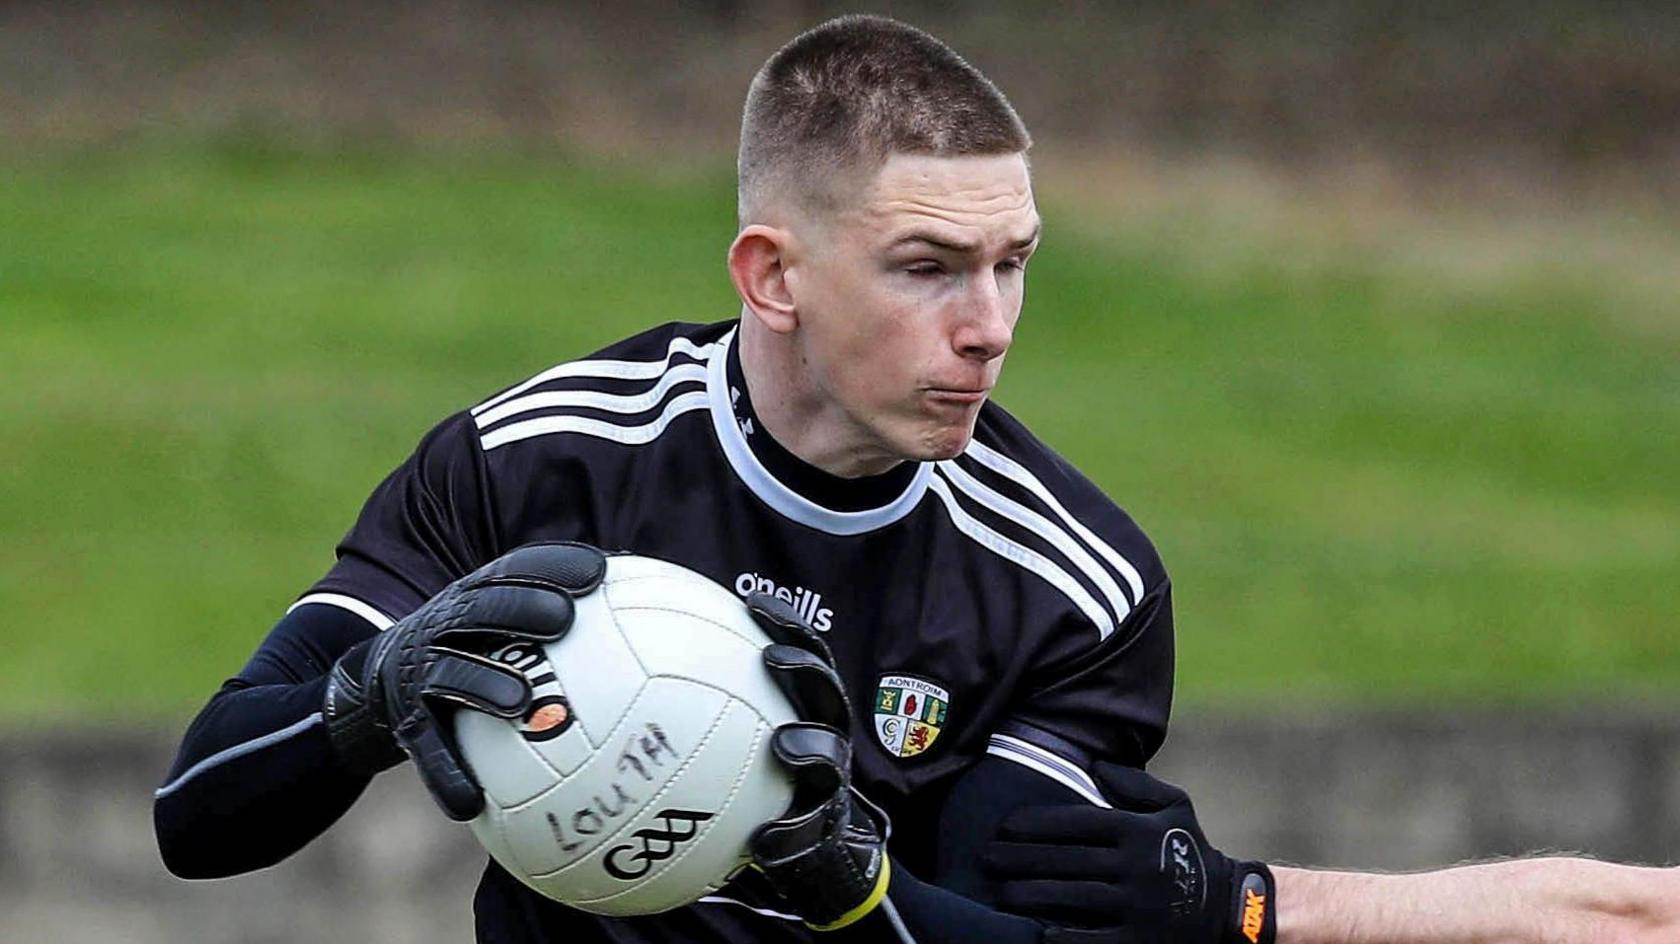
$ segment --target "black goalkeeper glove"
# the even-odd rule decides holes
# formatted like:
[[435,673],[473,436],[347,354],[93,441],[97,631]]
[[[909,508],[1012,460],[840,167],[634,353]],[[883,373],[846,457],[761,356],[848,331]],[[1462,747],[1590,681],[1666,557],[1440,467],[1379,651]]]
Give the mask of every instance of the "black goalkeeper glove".
[[1275,895],[1271,872],[1263,863],[1234,861],[1207,843],[1187,793],[1134,768],[1099,762],[1093,775],[1114,809],[1085,805],[1023,808],[1007,817],[984,854],[984,868],[998,883],[998,908],[1059,924],[1092,927],[1117,927],[1128,944],[1275,944]]
[[454,582],[386,631],[350,649],[335,664],[328,679],[323,710],[334,751],[346,768],[369,776],[410,756],[428,790],[449,817],[460,822],[474,818],[483,808],[482,790],[456,752],[446,713],[447,708],[464,706],[507,719],[521,718],[532,700],[529,684],[520,670],[485,656],[511,643],[547,644],[563,637],[575,618],[572,598],[595,590],[605,575],[606,557],[599,549],[578,543],[547,543],[520,547]]
[[785,816],[762,825],[748,842],[753,862],[792,909],[816,930],[833,930],[852,924],[872,911],[885,896],[890,876],[885,844],[890,831],[886,815],[851,788],[850,708],[827,645],[790,604],[759,592],[746,600],[750,612],[775,643],[764,648],[763,659],[803,720],[778,726],[772,738],[772,752],[794,777],[794,796]]

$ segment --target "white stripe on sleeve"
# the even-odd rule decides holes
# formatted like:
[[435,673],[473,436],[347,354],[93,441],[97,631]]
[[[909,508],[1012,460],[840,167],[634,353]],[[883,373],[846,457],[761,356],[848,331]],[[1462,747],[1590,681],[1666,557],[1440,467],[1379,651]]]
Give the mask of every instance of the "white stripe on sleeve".
[[285,610],[288,614],[299,607],[308,604],[322,604],[334,606],[360,616],[381,631],[388,629],[395,621],[390,617],[363,601],[341,594],[323,592],[304,595]]
[[660,403],[675,384],[687,381],[705,382],[707,369],[701,364],[685,364],[672,367],[660,377],[658,383],[645,392],[634,394],[613,394],[586,390],[542,391],[501,403],[476,415],[475,424],[481,430],[510,416],[541,409],[556,408],[591,408],[614,413],[635,414],[651,410]]
[[1029,768],[1059,783],[1096,806],[1107,809],[1113,808],[1102,796],[1094,780],[1077,765],[1037,745],[1009,735],[993,734],[990,738],[987,753]]
[[173,793],[190,780],[206,771],[285,740],[323,722],[324,718],[321,712],[317,711],[284,728],[219,751],[193,765],[179,776],[156,790],[153,797],[161,799]]
[[672,357],[679,353],[701,360],[707,359],[716,346],[715,342],[697,346],[687,338],[679,336],[671,339],[665,359],[651,361],[630,361],[605,359],[573,361],[552,367],[474,407],[471,412],[476,416],[538,385],[554,380],[573,377],[595,377],[625,380],[642,380],[653,379],[666,371]]
[[698,903],[716,903],[736,905],[766,917],[797,922],[804,920],[796,915],[788,914],[764,908],[756,907],[734,899],[716,895],[709,895],[698,899]]
[[622,426],[591,417],[565,415],[540,417],[510,424],[485,433],[481,438],[482,449],[487,452],[505,444],[537,436],[564,433],[577,433],[628,445],[643,445],[656,439],[675,418],[686,412],[707,409],[707,394],[703,391],[694,391],[679,395],[671,400],[657,419],[650,423],[638,426]]

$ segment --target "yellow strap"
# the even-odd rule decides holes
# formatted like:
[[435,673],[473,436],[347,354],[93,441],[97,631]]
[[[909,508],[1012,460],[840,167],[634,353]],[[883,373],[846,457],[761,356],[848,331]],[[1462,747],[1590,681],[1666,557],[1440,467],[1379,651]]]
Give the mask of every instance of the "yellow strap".
[[808,924],[812,929],[821,932],[841,929],[860,920],[876,908],[886,897],[890,880],[890,860],[883,850],[882,855],[882,866],[874,888],[864,901],[844,914],[833,922],[822,925]]

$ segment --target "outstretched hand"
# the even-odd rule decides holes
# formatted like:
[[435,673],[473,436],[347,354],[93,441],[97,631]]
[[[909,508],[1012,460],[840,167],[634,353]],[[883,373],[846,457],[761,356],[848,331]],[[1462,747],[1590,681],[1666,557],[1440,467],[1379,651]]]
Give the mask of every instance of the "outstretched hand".
[[1118,929],[1126,944],[1271,944],[1276,934],[1271,873],[1263,863],[1234,861],[1208,843],[1186,792],[1134,768],[1100,762],[1092,772],[1111,808],[1080,804],[1026,807],[1008,816],[984,855],[984,868],[999,882],[998,907],[1059,925]]

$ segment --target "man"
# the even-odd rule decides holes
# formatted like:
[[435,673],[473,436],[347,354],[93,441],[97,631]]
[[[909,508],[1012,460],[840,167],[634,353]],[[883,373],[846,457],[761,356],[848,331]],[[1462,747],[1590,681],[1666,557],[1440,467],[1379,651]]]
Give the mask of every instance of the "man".
[[[472,815],[473,787],[425,714],[441,700],[509,714],[521,704],[517,684],[473,656],[504,640],[566,632],[562,596],[590,592],[592,565],[552,545],[512,561],[502,556],[521,546],[567,541],[667,558],[741,591],[793,597],[836,660],[851,712],[834,723],[850,743],[826,748],[891,823],[891,857],[879,855],[887,823],[849,808],[803,847],[755,848],[760,869],[712,900],[656,918],[611,922],[545,902],[491,864],[476,895],[479,935],[487,941],[805,940],[809,925],[845,924],[885,880],[892,888],[881,914],[832,933],[879,940],[881,920],[936,923],[960,940],[983,933],[1036,942],[1041,923],[997,914],[916,882],[937,875],[943,791],[986,757],[1042,783],[1025,798],[1056,802],[1090,755],[1143,765],[1163,738],[1172,682],[1169,586],[1151,546],[1127,516],[988,399],[1012,336],[1039,227],[1025,159],[1029,136],[993,85],[930,36],[889,21],[853,17],[804,34],[766,63],[748,93],[740,156],[740,225],[727,265],[744,305],[738,322],[660,327],[534,377],[440,423],[371,497],[328,574],[297,601],[247,666],[199,715],[155,803],[164,861],[180,875],[216,876],[268,865],[301,847],[347,810],[373,774],[407,755],[451,815]],[[458,609],[496,613],[501,632],[460,641]],[[1004,929],[969,933],[957,910]]]
[[[269,865],[301,847],[345,812],[375,773],[408,756],[448,814],[465,819],[477,810],[476,786],[440,732],[451,704],[517,717],[530,700],[522,679],[482,655],[496,645],[572,632],[570,598],[593,592],[603,566],[597,546],[668,558],[738,590],[777,640],[765,659],[810,723],[778,729],[774,749],[809,789],[753,840],[756,871],[695,906],[629,921],[596,918],[539,898],[491,863],[474,901],[481,941],[829,940],[1269,942],[1280,917],[1322,929],[1310,911],[1340,894],[1212,851],[1188,811],[1139,773],[1165,736],[1172,672],[1170,583],[1149,542],[1120,509],[989,399],[1021,309],[1025,268],[1041,233],[1025,157],[1031,140],[1007,101],[986,79],[932,37],[883,18],[833,20],[797,38],[765,63],[747,95],[739,162],[740,227],[727,266],[744,305],[738,323],[663,326],[544,372],[442,422],[372,495],[328,574],[295,603],[248,664],[199,714],[156,800],[155,817],[164,861],[179,875],[209,878]],[[1173,839],[1182,867],[1163,873],[1162,837]]]

